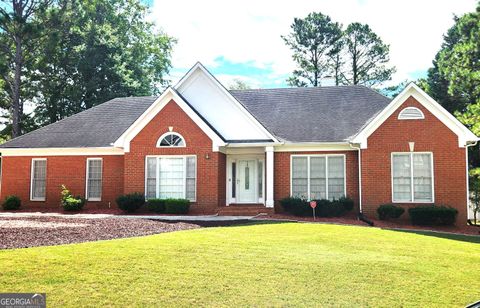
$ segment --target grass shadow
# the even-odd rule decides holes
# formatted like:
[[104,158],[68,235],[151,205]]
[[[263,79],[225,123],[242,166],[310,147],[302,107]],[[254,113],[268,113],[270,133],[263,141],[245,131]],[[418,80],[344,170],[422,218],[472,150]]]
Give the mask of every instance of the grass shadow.
[[480,244],[480,236],[476,235],[464,235],[460,234],[446,233],[438,231],[427,231],[411,230],[389,229],[389,230],[397,232],[412,233],[420,235],[428,236],[446,239],[471,243],[475,243]]

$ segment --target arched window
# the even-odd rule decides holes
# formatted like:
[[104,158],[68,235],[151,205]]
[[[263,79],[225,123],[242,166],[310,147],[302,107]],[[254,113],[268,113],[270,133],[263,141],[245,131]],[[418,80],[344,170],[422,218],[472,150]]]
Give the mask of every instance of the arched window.
[[163,134],[159,139],[157,143],[157,147],[185,147],[186,145],[184,139],[180,134],[173,132],[170,132]]
[[398,118],[400,120],[407,120],[424,119],[424,115],[422,111],[419,109],[415,107],[408,107],[404,109],[399,113]]

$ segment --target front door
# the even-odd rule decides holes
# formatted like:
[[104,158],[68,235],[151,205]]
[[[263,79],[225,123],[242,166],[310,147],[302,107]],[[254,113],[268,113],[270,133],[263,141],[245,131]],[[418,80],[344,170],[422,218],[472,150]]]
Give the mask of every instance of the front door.
[[256,178],[255,174],[256,168],[256,160],[238,160],[237,167],[237,173],[238,203],[250,203],[257,202],[256,197]]

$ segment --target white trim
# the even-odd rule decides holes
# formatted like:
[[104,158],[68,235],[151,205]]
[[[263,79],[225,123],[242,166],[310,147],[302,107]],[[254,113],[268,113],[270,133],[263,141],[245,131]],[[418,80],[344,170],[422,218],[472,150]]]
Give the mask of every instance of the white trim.
[[[416,120],[425,119],[424,113],[418,108],[417,107],[413,107],[409,106],[411,107],[407,107],[400,111],[397,118],[399,120]],[[419,117],[412,117],[408,115],[406,115],[404,114],[410,111],[411,110],[417,112],[419,115]]]
[[276,137],[269,132],[240,102],[208,71],[200,62],[197,62],[180,80],[174,87],[178,91],[182,92],[182,88],[187,88],[189,84],[194,80],[191,76],[197,71],[199,70],[204,73],[205,76],[218,87],[227,98],[235,104],[244,115],[258,128],[272,140],[277,143],[279,142]]
[[265,146],[266,158],[266,163],[265,161],[266,169],[266,186],[265,203],[266,207],[268,207],[273,208],[275,200],[274,199],[274,174],[275,170],[274,165],[274,158],[275,156],[274,151],[274,147],[270,146],[266,147]]
[[362,149],[367,148],[367,138],[382,124],[411,96],[414,98],[442,122],[453,132],[458,136],[458,147],[464,147],[470,141],[476,141],[480,139],[473,134],[470,130],[461,123],[451,114],[432,98],[417,86],[413,83],[411,83],[398,95],[367,125],[358,133],[351,138],[351,142],[360,144]]
[[146,125],[150,123],[157,114],[172,100],[189,116],[212,141],[212,151],[218,151],[218,147],[226,144],[214,130],[206,123],[200,117],[170,86],[163,93],[122,135],[114,142],[114,147],[123,147],[125,152],[130,152],[130,142]]
[[0,148],[0,152],[4,157],[19,156],[80,156],[103,155],[124,155],[124,151],[120,148],[110,147],[93,147],[91,148]]
[[[46,201],[47,185],[47,158],[32,158],[31,163],[31,169],[30,188],[30,201]],[[45,169],[45,196],[42,198],[33,198],[33,189],[34,169],[34,162],[37,161],[46,161]]]
[[[391,199],[392,203],[405,204],[433,204],[435,201],[435,188],[433,152],[429,152],[423,151],[425,152],[392,152],[391,155]],[[414,196],[414,185],[413,162],[413,155],[417,154],[430,154],[431,174],[431,178],[432,200],[430,201],[415,201]],[[394,195],[393,172],[393,155],[409,155],[410,161],[411,195],[411,201],[394,200]]]
[[[182,148],[186,147],[186,141],[184,137],[180,134],[176,132],[170,131],[161,135],[159,139],[157,140],[156,145],[157,148]],[[182,139],[183,143],[183,145],[179,146],[173,146],[175,145],[167,146],[161,146],[160,144],[163,139],[169,135],[174,135]]]
[[290,196],[293,196],[293,186],[292,182],[293,170],[293,157],[307,157],[307,199],[310,200],[310,157],[325,157],[325,165],[326,187],[326,199],[330,200],[329,199],[328,192],[328,157],[343,157],[344,171],[344,197],[347,197],[347,190],[346,167],[346,154],[291,154],[290,157]]
[[[88,201],[96,201],[94,202],[100,201],[102,200],[103,190],[103,158],[99,157],[94,157],[90,158],[87,158],[86,163],[86,168],[85,187],[85,199]],[[101,184],[100,197],[98,198],[89,198],[88,195],[88,191],[89,171],[89,161],[100,160],[101,162]]]
[[186,198],[186,165],[187,157],[195,157],[195,192],[194,199],[188,200],[191,202],[197,202],[198,178],[198,160],[197,155],[191,154],[187,154],[185,155],[146,155],[144,161],[144,194],[147,199],[147,166],[148,168],[147,162],[148,158],[157,158],[156,167],[156,198],[160,198],[159,184],[159,171],[160,166],[158,158],[183,158],[183,164],[184,168],[183,173],[183,198],[187,199]]
[[321,143],[317,143],[311,142],[313,143],[287,143],[280,145],[275,145],[275,152],[297,152],[320,151],[354,151],[357,149],[352,149],[349,142],[341,142],[333,143],[335,142]]

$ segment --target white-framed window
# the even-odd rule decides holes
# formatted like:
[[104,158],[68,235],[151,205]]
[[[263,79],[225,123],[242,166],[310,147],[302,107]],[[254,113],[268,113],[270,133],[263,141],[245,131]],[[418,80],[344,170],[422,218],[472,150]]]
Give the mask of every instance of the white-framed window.
[[433,154],[430,152],[409,152],[407,153],[392,153],[391,161],[392,169],[392,201],[400,203],[434,203],[434,183],[433,160]]
[[341,154],[333,154],[329,155],[291,155],[291,195],[308,199],[327,199],[331,200],[340,198],[346,196],[346,182],[345,155]]
[[31,164],[31,178],[30,201],[46,201],[46,184],[47,162],[47,158],[33,158]]
[[102,158],[87,158],[86,167],[86,199],[89,201],[101,201],[102,191]]
[[186,146],[185,139],[179,134],[175,132],[168,132],[164,134],[158,139],[156,146],[159,147],[184,147]]
[[147,199],[158,198],[162,199],[169,198],[184,198],[194,202],[196,199],[196,156],[192,155],[182,156],[171,155],[173,156],[146,156],[145,179],[145,195]]

